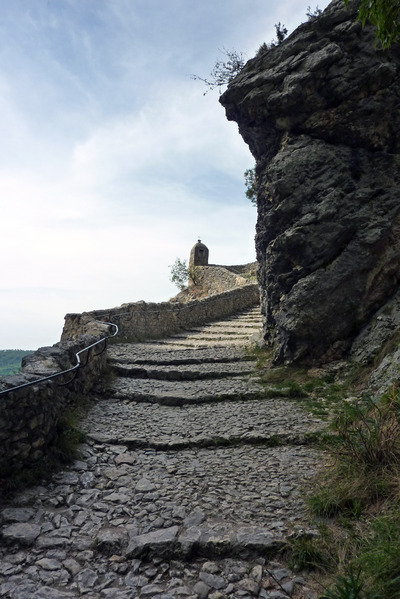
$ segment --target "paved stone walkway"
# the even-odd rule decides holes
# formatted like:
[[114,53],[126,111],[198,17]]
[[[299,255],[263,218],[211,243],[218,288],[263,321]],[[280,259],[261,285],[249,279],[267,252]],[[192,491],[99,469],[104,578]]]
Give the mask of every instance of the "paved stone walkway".
[[277,599],[293,595],[310,599],[315,596],[304,580],[279,563],[279,552],[288,537],[308,527],[300,491],[301,483],[312,475],[320,460],[315,450],[305,445],[307,434],[325,426],[304,412],[295,402],[282,398],[268,399],[254,372],[254,357],[243,347],[261,327],[258,310],[253,311],[158,342],[114,345],[108,349],[113,372],[101,397],[94,398],[80,425],[88,438],[77,461],[47,484],[21,493],[1,512],[2,540],[0,551],[0,597],[51,599],[86,597],[93,599],[174,598],[206,599],[250,598]]

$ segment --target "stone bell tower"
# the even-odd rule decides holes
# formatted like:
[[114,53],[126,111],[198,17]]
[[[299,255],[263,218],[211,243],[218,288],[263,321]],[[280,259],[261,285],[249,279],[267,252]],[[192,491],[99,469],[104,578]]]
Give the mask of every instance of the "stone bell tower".
[[192,266],[207,266],[208,264],[209,251],[207,247],[202,243],[200,239],[193,247],[190,254],[189,264],[189,268]]

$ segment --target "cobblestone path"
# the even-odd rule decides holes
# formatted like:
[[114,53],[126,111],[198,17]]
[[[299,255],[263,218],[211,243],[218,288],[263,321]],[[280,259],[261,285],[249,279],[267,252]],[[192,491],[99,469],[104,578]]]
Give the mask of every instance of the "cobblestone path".
[[113,372],[102,395],[93,399],[81,422],[87,441],[81,448],[81,458],[47,484],[21,493],[1,512],[2,538],[0,558],[0,596],[12,599],[58,599],[84,597],[96,599],[152,598],[157,599],[249,599],[254,597],[277,599],[294,596],[310,599],[316,597],[303,578],[288,570],[278,558],[288,536],[306,528],[305,510],[300,491],[301,483],[313,474],[319,459],[316,451],[305,444],[306,433],[323,428],[323,423],[305,413],[295,402],[282,398],[266,399],[265,388],[258,382],[252,355],[243,348],[261,328],[259,312],[255,310],[162,341],[111,346],[108,351]]

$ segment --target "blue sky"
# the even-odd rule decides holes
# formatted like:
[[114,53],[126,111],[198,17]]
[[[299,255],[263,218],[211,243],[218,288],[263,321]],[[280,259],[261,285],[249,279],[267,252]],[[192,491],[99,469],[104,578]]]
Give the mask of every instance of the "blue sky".
[[[227,121],[216,90],[204,96],[205,87],[189,75],[208,76],[223,48],[234,49],[251,58],[263,42],[270,42],[275,36],[274,24],[280,21],[291,31],[305,19],[308,3],[299,0],[83,0],[0,0],[0,196],[2,217],[0,221],[0,250],[3,263],[0,290],[0,349],[14,348],[33,349],[59,341],[65,313],[107,308],[133,301],[166,301],[178,292],[169,280],[169,266],[178,258],[186,258],[199,236],[209,248],[211,263],[228,264],[246,263],[255,259],[254,245],[255,209],[245,197],[243,172],[255,163],[235,124]],[[325,9],[328,1],[317,4]]]

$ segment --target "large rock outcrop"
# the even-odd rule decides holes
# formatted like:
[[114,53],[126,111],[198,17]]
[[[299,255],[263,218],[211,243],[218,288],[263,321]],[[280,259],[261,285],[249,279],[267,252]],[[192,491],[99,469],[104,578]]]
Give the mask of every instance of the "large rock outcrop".
[[358,333],[399,289],[400,271],[400,45],[385,52],[377,48],[373,28],[363,28],[355,19],[357,3],[353,2],[347,11],[342,0],[334,0],[321,16],[301,25],[286,41],[249,61],[220,99],[228,118],[238,123],[240,132],[256,159],[259,185],[256,244],[263,309],[265,316],[265,339],[274,349],[275,362],[306,362],[327,361],[344,356]]

